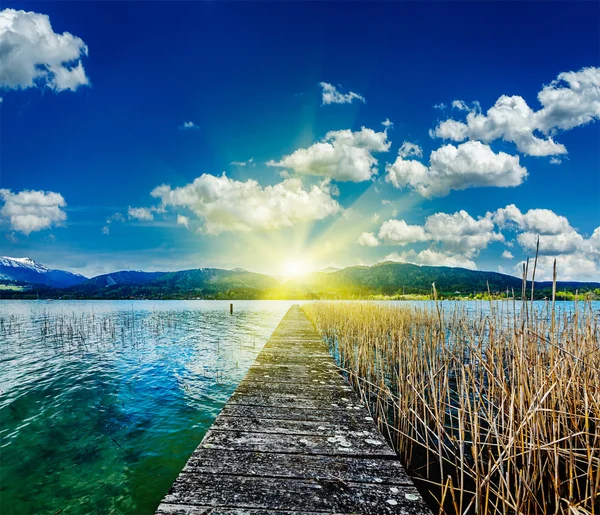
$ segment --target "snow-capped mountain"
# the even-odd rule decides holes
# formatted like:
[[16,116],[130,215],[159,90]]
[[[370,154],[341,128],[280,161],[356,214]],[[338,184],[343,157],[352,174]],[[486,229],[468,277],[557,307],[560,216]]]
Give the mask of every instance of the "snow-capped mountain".
[[29,258],[0,257],[0,280],[25,282],[34,285],[43,285],[60,288],[75,285],[84,282],[87,278],[79,274],[75,274],[67,271],[51,269]]

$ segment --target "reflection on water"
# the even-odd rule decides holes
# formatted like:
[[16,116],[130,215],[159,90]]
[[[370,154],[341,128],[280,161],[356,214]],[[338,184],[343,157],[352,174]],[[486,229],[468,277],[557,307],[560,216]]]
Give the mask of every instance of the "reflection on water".
[[236,302],[233,316],[229,314],[229,302],[209,301],[91,301],[65,302],[8,301],[0,303],[0,419],[1,425],[0,512],[4,514],[61,513],[152,513],[224,404],[288,308],[291,302]]

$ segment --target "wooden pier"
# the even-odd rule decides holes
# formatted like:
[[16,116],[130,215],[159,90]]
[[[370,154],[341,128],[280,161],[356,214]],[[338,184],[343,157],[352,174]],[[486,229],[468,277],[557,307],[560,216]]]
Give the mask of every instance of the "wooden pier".
[[407,515],[430,514],[428,509],[391,448],[380,433],[365,407],[339,372],[327,347],[299,307],[295,304],[285,315],[246,376],[223,409],[156,511],[159,515],[240,514],[286,513],[291,514],[328,513],[401,513]]

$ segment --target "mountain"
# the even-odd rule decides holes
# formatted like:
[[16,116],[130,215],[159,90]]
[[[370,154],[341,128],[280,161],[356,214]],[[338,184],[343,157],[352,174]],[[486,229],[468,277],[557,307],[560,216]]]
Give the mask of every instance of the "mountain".
[[279,282],[270,276],[254,273],[241,269],[228,270],[211,268],[201,268],[174,272],[155,272],[123,271],[96,277],[78,285],[60,290],[60,296],[64,298],[106,298],[110,299],[127,298],[150,298],[167,299],[190,298],[239,298],[257,299],[262,297],[264,292],[279,287]]
[[[78,299],[185,299],[195,298],[210,299],[347,299],[393,297],[404,295],[430,295],[433,282],[440,298],[481,296],[489,290],[494,293],[515,292],[518,299],[521,292],[522,283],[520,278],[499,273],[447,267],[423,266],[393,262],[380,263],[372,266],[354,266],[339,270],[323,270],[290,280],[282,284],[277,278],[240,269],[227,270],[214,268],[202,268],[172,272],[121,271],[88,279],[67,272],[53,271],[28,259],[2,258],[0,273],[7,276],[6,269],[11,272],[11,281],[37,281],[36,289],[40,296],[51,298]],[[559,292],[589,292],[600,295],[600,283],[557,282]],[[0,298],[29,298],[37,296],[33,291],[20,292],[10,288],[0,289]],[[40,278],[49,279],[57,274],[67,274],[60,276],[76,282],[59,289],[50,280],[44,290]],[[551,296],[552,282],[535,282],[536,299]],[[528,281],[528,292],[532,284]]]
[[27,258],[0,257],[0,280],[13,282],[24,283],[31,285],[42,285],[57,288],[62,288],[80,284],[88,279],[84,276],[61,270],[50,269],[44,265]]
[[166,272],[123,271],[119,271],[113,273],[100,275],[90,279],[79,285],[79,288],[84,289],[92,290],[120,285],[139,285],[148,283],[166,274]]
[[[465,295],[488,292],[502,292],[514,290],[517,295],[521,293],[522,279],[500,273],[448,267],[422,266],[406,263],[384,262],[371,266],[358,266],[350,267],[334,272],[316,272],[295,280],[288,281],[285,285],[290,293],[312,298],[360,298],[380,295],[389,296],[404,294],[430,294],[434,282],[437,291],[441,296]],[[582,292],[600,288],[600,283],[585,283],[557,282],[557,289]],[[552,286],[551,282],[535,282],[535,288],[540,296],[549,296]],[[530,280],[527,289],[531,288]]]

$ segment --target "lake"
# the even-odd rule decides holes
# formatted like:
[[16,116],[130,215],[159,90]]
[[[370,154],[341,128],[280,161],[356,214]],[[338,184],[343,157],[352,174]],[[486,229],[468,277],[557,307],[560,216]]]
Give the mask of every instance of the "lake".
[[0,427],[2,466],[0,470],[0,512],[5,514],[60,513],[69,514],[152,513],[271,334],[292,302],[234,301],[234,315],[229,315],[229,301],[9,301],[0,303]]
[[[65,514],[152,513],[291,304],[287,301],[234,301],[234,315],[229,314],[229,301],[0,301],[0,427],[2,466],[0,470],[0,512],[7,514]],[[464,308],[472,317],[485,316],[489,309],[489,302],[443,302],[445,313]],[[397,305],[436,309],[432,302],[393,302]],[[556,305],[561,313],[573,312],[574,304],[561,302]],[[499,302],[496,309],[511,311],[512,302]],[[547,310],[548,304],[539,302],[536,309]],[[596,312],[600,304],[592,303]]]

